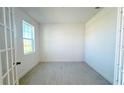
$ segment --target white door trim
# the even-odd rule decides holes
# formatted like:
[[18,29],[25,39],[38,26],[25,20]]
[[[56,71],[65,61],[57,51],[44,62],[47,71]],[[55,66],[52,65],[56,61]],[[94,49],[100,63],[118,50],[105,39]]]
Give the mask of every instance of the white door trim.
[[123,70],[124,65],[123,67],[124,62],[123,64],[122,60],[122,51],[123,45],[122,47],[123,41],[123,36],[124,30],[123,32],[124,25],[124,21],[123,23],[124,19],[123,20],[124,16],[123,13],[124,15],[124,8],[118,8],[117,12],[118,10],[117,19],[117,24],[116,39],[116,44],[115,59],[114,74],[114,84],[122,85],[122,77],[124,68]]

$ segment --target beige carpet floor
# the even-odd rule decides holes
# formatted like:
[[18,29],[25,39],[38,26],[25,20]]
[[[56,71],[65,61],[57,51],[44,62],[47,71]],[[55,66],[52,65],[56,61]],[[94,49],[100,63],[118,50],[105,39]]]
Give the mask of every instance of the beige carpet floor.
[[110,83],[106,80],[99,74],[96,72],[90,67],[85,63],[83,62],[43,62],[41,63],[40,63],[29,72],[22,78],[20,80],[20,84],[23,85],[110,85]]

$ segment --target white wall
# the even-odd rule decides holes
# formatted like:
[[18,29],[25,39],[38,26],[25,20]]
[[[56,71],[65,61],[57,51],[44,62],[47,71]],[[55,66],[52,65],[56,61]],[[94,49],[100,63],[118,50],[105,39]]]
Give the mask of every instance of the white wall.
[[[39,24],[24,12],[18,8],[15,8],[15,16],[16,22],[17,38],[17,61],[21,61],[22,63],[22,64],[18,66],[18,72],[19,78],[26,74],[27,72],[39,62]],[[23,45],[22,30],[22,20],[24,20],[35,26],[35,49],[36,49],[35,53],[28,55],[24,55],[23,50]]]
[[84,52],[83,47],[84,49],[84,25],[82,24],[43,24],[41,25],[40,38],[41,55],[40,57],[41,62],[64,62],[62,61],[67,62],[71,62],[69,61],[74,62],[83,61]]
[[86,23],[85,40],[85,61],[98,72],[109,81],[112,83],[113,82],[114,72],[114,65],[115,49],[116,33],[116,26],[117,10],[116,8],[104,8],[103,10],[98,13],[90,20]]
[[[82,61],[85,59],[86,62],[103,76],[112,83],[114,75],[114,64],[115,44],[116,16],[116,9],[114,8],[106,8],[101,11],[95,15],[92,19],[87,22],[85,28],[83,24],[42,24],[40,27],[40,32],[39,29],[39,24],[29,16],[25,13],[17,8],[16,9],[16,17],[17,37],[17,61],[21,61],[22,63],[18,68],[19,77],[21,77],[26,73],[40,61],[43,62],[50,62],[54,61],[59,62],[63,61],[66,62],[75,62]],[[22,21],[23,19],[30,23],[34,25],[36,29],[35,35],[36,43],[36,51],[35,53],[30,55],[24,56],[23,51],[22,30]],[[85,45],[84,42],[84,30],[85,32]],[[85,58],[84,56],[84,48],[85,49]],[[86,32],[85,30],[86,27]],[[40,44],[40,49],[39,47]],[[40,57],[39,55],[40,52]]]

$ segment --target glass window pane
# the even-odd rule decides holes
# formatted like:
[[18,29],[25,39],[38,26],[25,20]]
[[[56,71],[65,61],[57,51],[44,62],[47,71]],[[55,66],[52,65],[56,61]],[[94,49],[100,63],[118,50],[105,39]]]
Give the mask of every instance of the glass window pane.
[[27,38],[31,39],[32,37],[32,26],[30,26],[24,23],[23,26],[23,38]]
[[34,42],[33,44],[34,40],[34,27],[30,24],[24,21],[23,22],[23,36],[24,50],[24,54],[26,54],[30,53],[34,51]]
[[24,39],[23,43],[24,41],[24,54],[30,53],[33,52],[32,41],[33,40],[30,40]]

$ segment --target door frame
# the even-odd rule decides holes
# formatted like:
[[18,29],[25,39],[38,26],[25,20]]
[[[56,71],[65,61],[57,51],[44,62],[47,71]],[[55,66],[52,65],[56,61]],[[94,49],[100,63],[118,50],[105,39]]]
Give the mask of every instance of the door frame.
[[114,73],[114,84],[117,85],[122,85],[122,77],[124,76],[122,76],[124,68],[123,70],[124,65],[123,67],[124,62],[123,64],[122,62],[122,49],[121,51],[122,47],[122,39],[123,37],[122,36],[124,32],[123,29],[124,31],[124,21],[123,23],[124,19],[123,20],[124,16],[123,18],[124,10],[124,8],[120,7],[118,8],[117,9],[117,22],[116,37],[116,43],[115,58]]

